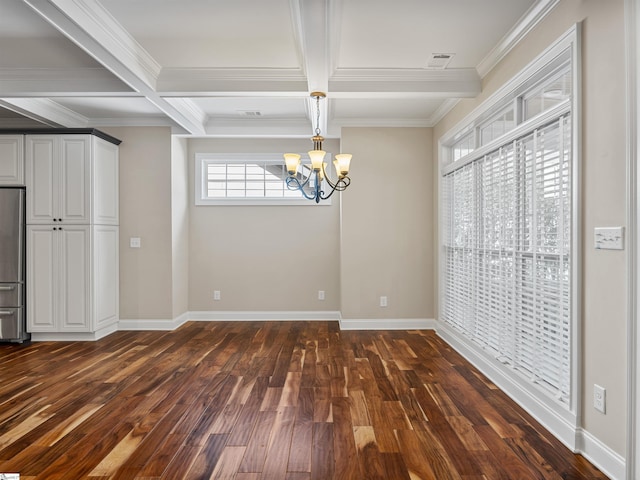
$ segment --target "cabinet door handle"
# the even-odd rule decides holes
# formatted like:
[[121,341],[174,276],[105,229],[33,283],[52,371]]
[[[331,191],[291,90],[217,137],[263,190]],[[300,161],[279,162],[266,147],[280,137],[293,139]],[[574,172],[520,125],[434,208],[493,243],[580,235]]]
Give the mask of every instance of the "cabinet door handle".
[[53,221],[55,222],[59,219],[56,218],[54,218]]
[[12,285],[8,286],[0,286],[0,291],[10,291],[15,289],[15,285]]
[[0,316],[3,315],[12,315],[13,313],[12,311],[4,310],[0,310]]

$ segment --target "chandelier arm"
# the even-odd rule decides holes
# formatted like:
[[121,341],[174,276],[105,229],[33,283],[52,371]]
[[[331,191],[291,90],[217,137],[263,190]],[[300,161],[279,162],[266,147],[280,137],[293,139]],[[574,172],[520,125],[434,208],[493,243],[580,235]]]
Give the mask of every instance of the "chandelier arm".
[[330,185],[332,189],[335,189],[337,183],[335,184],[332,182],[326,172],[324,162],[322,165],[322,169],[324,180]]
[[[333,187],[330,192],[326,195],[321,196],[321,199],[324,200],[328,199],[332,196],[335,191],[341,191],[340,189]],[[324,192],[320,192],[323,194],[324,194]]]
[[314,199],[318,202],[316,192],[312,195],[308,194],[307,193],[304,188],[309,182],[309,176],[304,183],[301,183],[296,177],[290,176],[285,179],[287,188],[291,190],[300,190],[304,197],[309,200],[314,200]]

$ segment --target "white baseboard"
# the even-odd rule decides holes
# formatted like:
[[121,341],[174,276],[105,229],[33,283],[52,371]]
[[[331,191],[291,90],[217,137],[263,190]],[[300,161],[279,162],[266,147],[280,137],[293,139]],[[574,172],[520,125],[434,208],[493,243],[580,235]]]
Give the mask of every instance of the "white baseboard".
[[432,330],[436,328],[437,324],[434,319],[340,319],[340,326],[341,330]]
[[613,480],[624,480],[626,477],[626,465],[624,457],[615,452],[591,434],[583,429],[579,429],[579,452],[588,460],[592,463],[610,478]]
[[512,371],[474,345],[470,344],[462,337],[445,325],[438,323],[437,334],[484,374],[504,392],[529,413],[557,438],[574,452],[582,455],[613,480],[624,480],[626,476],[626,470],[625,459],[578,425],[576,417],[570,412],[554,408],[553,404],[539,402],[540,395],[536,387],[528,384],[516,373]]
[[201,321],[297,321],[336,321],[340,320],[340,312],[336,311],[196,311],[187,313],[188,320]]
[[[551,397],[543,390],[522,377],[519,373],[506,366],[450,328],[438,322],[437,332],[440,337],[485,375],[506,394],[522,407],[572,451],[577,452],[579,439],[577,419],[575,414],[567,410],[565,406]],[[549,401],[541,401],[540,398],[545,398]]]
[[105,337],[119,330],[119,326],[118,323],[114,323],[95,332],[31,332],[31,342],[52,341],[95,341]]
[[151,331],[155,330],[162,331],[171,331],[176,329],[189,320],[189,315],[187,311],[181,315],[173,319],[121,319],[119,322],[119,330],[124,331]]

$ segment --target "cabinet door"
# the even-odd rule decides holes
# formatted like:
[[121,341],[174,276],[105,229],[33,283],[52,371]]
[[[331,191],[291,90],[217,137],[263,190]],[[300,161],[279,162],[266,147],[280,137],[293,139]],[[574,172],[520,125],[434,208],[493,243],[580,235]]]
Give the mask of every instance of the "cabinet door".
[[32,225],[27,228],[27,315],[28,332],[85,332],[90,330],[92,324],[90,314],[90,227],[75,225],[62,226],[44,225]]
[[90,222],[90,174],[91,136],[87,135],[60,135],[59,180],[58,190],[59,202],[58,217],[65,223],[85,224]]
[[78,225],[64,225],[56,232],[60,243],[59,270],[60,287],[58,297],[60,304],[60,331],[71,332],[81,332],[90,331],[92,326],[90,306],[91,267],[89,254],[90,250],[90,227]]
[[93,159],[92,163],[93,169],[93,204],[92,223],[104,225],[118,225],[119,221],[119,204],[118,200],[119,192],[118,186],[119,178],[119,150],[118,146],[97,137],[93,137],[93,150],[92,155]]
[[90,162],[91,144],[89,135],[45,135],[41,136],[27,135],[25,162],[27,193],[27,223],[59,223],[86,224],[90,222]]
[[56,149],[56,137],[52,135],[34,136],[29,134],[26,139],[25,172],[26,176],[25,180],[27,197],[26,205],[27,209],[27,224],[44,223],[52,223],[55,217],[57,221],[58,201],[57,182]]
[[24,185],[24,135],[0,135],[0,185]]
[[119,228],[115,226],[101,225],[93,227],[93,300],[94,310],[93,317],[95,330],[99,330],[117,322],[119,318],[119,290],[118,286],[119,276]]
[[27,320],[27,327],[29,332],[56,332],[58,327],[56,320],[58,316],[56,299],[58,283],[57,276],[58,248],[57,237],[58,231],[53,231],[54,226],[38,225],[27,227],[27,288],[26,292]]

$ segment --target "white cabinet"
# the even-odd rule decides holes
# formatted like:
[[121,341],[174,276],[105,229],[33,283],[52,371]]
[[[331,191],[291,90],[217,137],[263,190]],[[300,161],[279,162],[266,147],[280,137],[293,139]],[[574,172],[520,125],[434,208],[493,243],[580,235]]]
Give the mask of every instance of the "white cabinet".
[[0,135],[0,185],[24,185],[24,136],[19,134],[17,135]]
[[34,340],[61,339],[95,339],[116,330],[119,317],[118,145],[91,134],[36,134],[25,135],[25,168],[27,231],[27,328]]
[[43,225],[27,227],[27,290],[29,294],[27,298],[28,327],[31,332],[62,332],[67,331],[86,332],[91,330],[89,305],[90,283],[90,227],[85,225],[66,225],[62,227]]
[[68,135],[26,135],[26,148],[27,224],[49,224],[53,223],[74,224],[118,224],[118,146],[91,135]]
[[115,324],[118,320],[118,226],[65,225],[61,226],[41,225],[29,225],[27,229],[27,320],[29,332],[96,332]]

